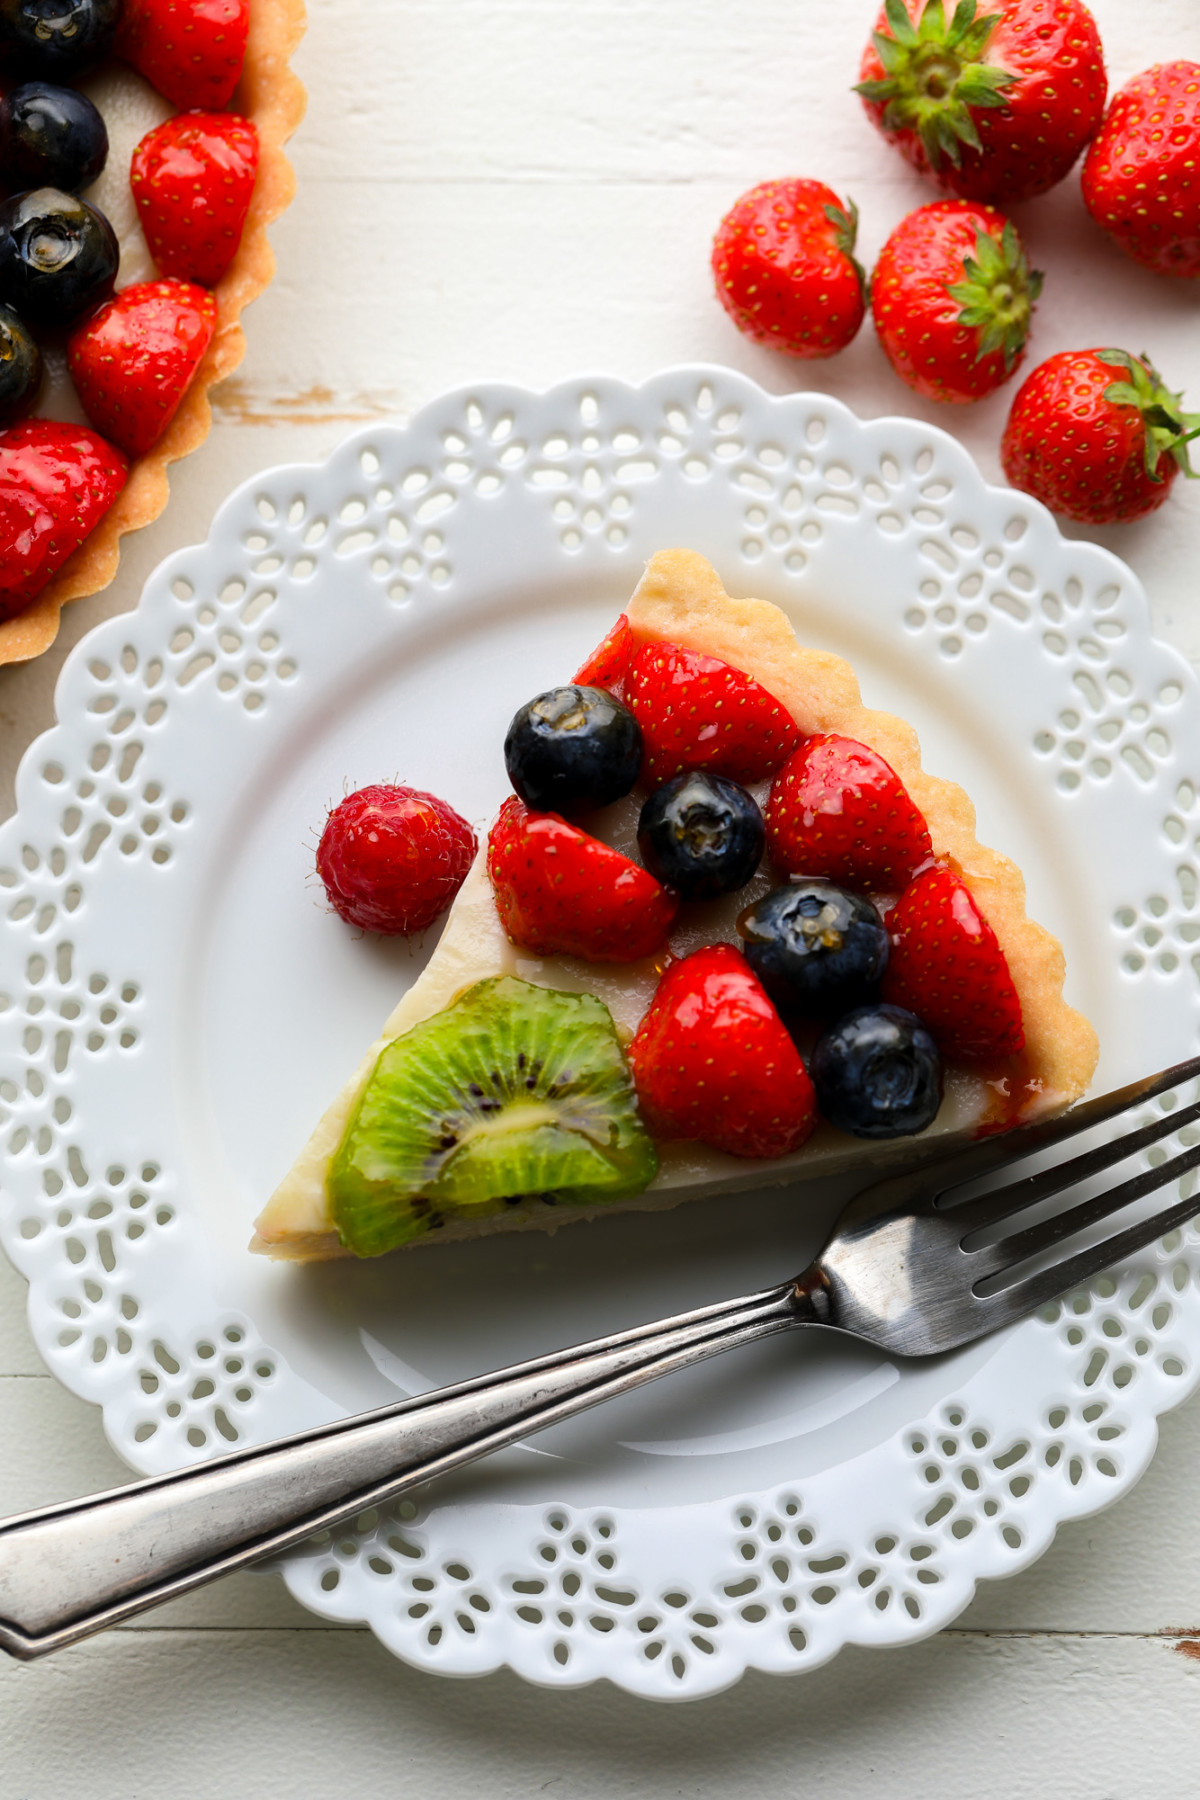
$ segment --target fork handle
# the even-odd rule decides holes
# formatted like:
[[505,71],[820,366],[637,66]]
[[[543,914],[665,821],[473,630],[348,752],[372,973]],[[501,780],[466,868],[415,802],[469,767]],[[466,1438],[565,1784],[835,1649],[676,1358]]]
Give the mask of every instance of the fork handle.
[[281,1440],[240,1450],[205,1463],[0,1522],[0,1650],[28,1660],[73,1643],[237,1568],[275,1554],[411,1488],[612,1397],[731,1349],[800,1324],[822,1322],[826,1316],[824,1280],[812,1270],[794,1282],[603,1338]]

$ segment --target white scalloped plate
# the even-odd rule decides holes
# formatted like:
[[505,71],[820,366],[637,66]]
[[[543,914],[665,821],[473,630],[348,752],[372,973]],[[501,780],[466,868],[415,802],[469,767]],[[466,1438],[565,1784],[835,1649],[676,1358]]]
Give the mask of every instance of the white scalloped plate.
[[[48,1365],[74,1392],[102,1404],[110,1440],[136,1469],[158,1470],[787,1275],[817,1246],[845,1184],[715,1202],[353,1265],[277,1268],[246,1254],[250,1220],[428,950],[351,935],[313,893],[312,848],[328,804],[347,787],[400,774],[484,822],[503,794],[502,731],[517,703],[569,672],[613,620],[652,550],[685,543],[710,556],[729,587],[783,604],[804,640],[838,649],[855,663],[868,698],[917,724],[929,768],[963,781],[979,804],[981,834],[1026,868],[1032,909],[1069,947],[1069,993],[1101,1031],[1103,1086],[1166,1064],[1196,1044],[1200,773],[1189,759],[1200,721],[1200,686],[1181,658],[1152,638],[1144,597],[1131,573],[1103,550],[1065,540],[1037,503],[987,486],[955,440],[914,420],[862,422],[824,395],[769,396],[733,372],[670,370],[638,389],[595,378],[540,395],[483,385],[438,400],[408,427],[365,430],[322,465],[271,470],[228,500],[206,545],[179,552],[153,575],[136,614],[103,623],[72,653],[59,686],[59,724],[28,752],[2,842],[0,1085],[8,1153],[0,1209],[4,1247],[29,1279],[31,1327]],[[466,1675],[508,1663],[532,1681],[569,1686],[604,1676],[647,1697],[691,1697],[729,1685],[747,1668],[811,1668],[847,1642],[890,1645],[930,1633],[961,1611],[978,1580],[1021,1569],[1045,1549],[1057,1525],[1124,1494],[1153,1454],[1157,1414],[1189,1393],[1200,1367],[1200,1234],[1192,1227],[1070,1302],[959,1355],[907,1366],[826,1333],[775,1341],[589,1415],[284,1564],[291,1591],[324,1616],[367,1621],[394,1652],[426,1668]]]

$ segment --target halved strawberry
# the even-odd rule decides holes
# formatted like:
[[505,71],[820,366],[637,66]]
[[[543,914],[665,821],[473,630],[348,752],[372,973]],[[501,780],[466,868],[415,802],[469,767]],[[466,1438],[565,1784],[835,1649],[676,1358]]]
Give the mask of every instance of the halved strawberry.
[[171,421],[211,341],[218,315],[212,294],[196,285],[171,279],[128,286],[86,319],[68,340],[68,364],[81,402],[90,420],[129,455],[141,456],[156,442]]
[[167,99],[180,109],[200,108],[223,109],[229,105],[241,74],[249,31],[249,0],[124,0],[115,49]]
[[623,855],[551,812],[532,812],[514,796],[503,805],[489,836],[488,870],[501,923],[512,942],[541,955],[565,954],[600,963],[626,963],[655,952],[662,944],[678,910],[678,897]]
[[258,134],[253,122],[229,113],[193,112],[175,115],[145,135],[132,154],[130,182],[142,227],[155,264],[162,274],[212,287],[223,277],[238,250],[256,179],[259,151]]
[[0,620],[15,616],[36,597],[66,560],[94,528],[126,483],[128,466],[125,456],[93,431],[78,425],[39,419],[24,422],[0,434]]
[[854,739],[822,733],[807,739],[776,776],[766,811],[769,854],[783,872],[830,879],[856,889],[885,892],[903,889],[917,867],[933,854],[927,824],[892,768],[878,753]]
[[728,944],[700,948],[666,970],[629,1051],[641,1112],[652,1134],[662,1138],[697,1139],[733,1156],[778,1157],[798,1148],[814,1129],[817,1117],[813,1088],[798,1051],[768,997],[741,954]]
[[1001,1058],[1021,1051],[1025,1041],[1021,1007],[1010,970],[995,934],[965,883],[950,869],[939,864],[924,871],[907,888],[887,918],[892,947],[883,985],[883,999],[918,1014],[946,1055],[963,1059]]
[[692,652],[668,643],[654,642],[639,646],[630,660],[624,686],[624,701],[642,728],[645,749],[643,779],[654,786],[685,770],[702,769],[744,783],[764,779],[776,771],[800,740],[800,730],[776,698],[757,682],[721,659]]
[[574,685],[599,687],[619,695],[634,648],[634,637],[627,617],[623,612],[611,630],[581,666],[572,679]]

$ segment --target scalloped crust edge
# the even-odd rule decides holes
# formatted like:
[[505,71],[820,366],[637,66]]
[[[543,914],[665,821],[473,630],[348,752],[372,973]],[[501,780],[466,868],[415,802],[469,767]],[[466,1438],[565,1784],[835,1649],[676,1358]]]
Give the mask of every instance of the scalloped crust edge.
[[218,310],[217,326],[209,349],[167,431],[148,453],[133,462],[125,488],[93,531],[30,606],[0,626],[0,665],[28,660],[44,652],[57,636],[63,604],[98,592],[111,582],[118,568],[121,536],[151,523],[165,509],[169,496],[168,465],[201,446],[211,429],[210,389],[233,372],[245,356],[245,337],[239,322],[243,309],[267,288],[275,272],[275,259],[267,238],[267,226],[285,210],[295,193],[294,173],[281,148],[302,121],[306,106],[306,90],[288,64],[306,28],[305,0],[253,0],[243,74],[231,107],[255,123],[261,144],[258,175],[239,251],[215,292]]
[[[806,736],[829,731],[869,744],[891,764],[926,818],[936,855],[950,859],[975,894],[1003,950],[1020,997],[1027,1039],[1019,1076],[1027,1095],[1012,1121],[1063,1108],[1087,1090],[1098,1059],[1098,1040],[1090,1023],[1064,1000],[1065,956],[1057,939],[1025,915],[1025,880],[1014,862],[978,843],[974,805],[962,788],[923,771],[917,733],[899,717],[865,708],[853,668],[839,656],[801,646],[786,615],[769,601],[730,598],[712,566],[696,551],[660,551],[651,560],[626,612],[636,636],[718,657],[755,678],[788,710]],[[393,1012],[379,1038],[330,1107],[258,1218],[250,1249],[278,1260],[313,1261],[347,1256],[330,1226],[320,1216],[325,1172],[359,1093],[385,1044],[454,998],[457,937],[452,928],[456,911],[478,910],[482,855],[455,904],[434,961]],[[412,1249],[515,1230],[546,1229],[629,1210],[664,1210],[692,1198],[800,1179],[804,1149],[774,1166],[715,1157],[713,1173],[700,1189],[667,1188],[594,1207],[556,1207],[533,1198],[477,1221],[448,1223],[437,1232],[402,1247]],[[879,1169],[944,1153],[948,1139],[939,1137],[868,1146],[844,1140],[845,1150],[821,1155],[822,1177],[856,1167]],[[463,946],[469,955],[478,948],[468,934]]]

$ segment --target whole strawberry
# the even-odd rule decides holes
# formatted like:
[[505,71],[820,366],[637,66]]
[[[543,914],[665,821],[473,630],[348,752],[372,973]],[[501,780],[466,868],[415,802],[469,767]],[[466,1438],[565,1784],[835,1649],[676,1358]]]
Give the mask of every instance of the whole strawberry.
[[0,434],[0,620],[12,617],[31,602],[98,523],[123,488],[129,471],[125,456],[94,432],[81,426],[33,418]]
[[800,732],[788,713],[762,685],[720,659],[654,641],[634,650],[624,678],[624,701],[642,729],[644,748],[642,781],[656,786],[686,769],[701,769],[744,783],[764,779],[776,771],[799,740]]
[[212,338],[216,322],[216,301],[205,289],[179,280],[131,284],[89,317],[68,340],[68,364],[79,398],[90,420],[130,455],[142,455],[160,438],[176,412]]
[[1135,77],[1117,93],[1087,154],[1082,173],[1083,198],[1094,219],[1131,258],[1160,274],[1200,277],[1200,63],[1178,61],[1156,66]]
[[874,123],[918,170],[932,174],[942,187],[965,198],[1002,202],[1023,200],[1045,192],[1064,177],[1101,122],[1107,85],[1100,39],[1092,15],[1082,0],[1001,0],[981,11],[974,0],[960,0],[948,20],[942,0],[886,0],[862,62],[858,90]]
[[489,836],[488,869],[500,922],[511,942],[540,955],[566,954],[597,963],[632,962],[661,948],[678,909],[679,899],[630,859],[551,812],[533,812],[514,796],[505,801]]
[[329,813],[317,851],[317,869],[332,907],[348,923],[383,935],[408,935],[425,930],[450,905],[467,874],[476,851],[476,836],[467,822],[446,802],[427,792],[400,785],[375,784],[351,793]]
[[1033,370],[1016,393],[1000,450],[1007,481],[1064,516],[1092,525],[1132,520],[1152,512],[1164,502],[1178,473],[1193,476],[1186,443],[1200,428],[1200,415],[1185,414],[1150,362],[1117,349],[1103,348],[1056,354]]
[[950,869],[939,864],[916,876],[887,918],[892,947],[883,983],[884,1000],[918,1015],[945,1054],[962,1059],[1002,1058],[1020,1052],[1025,1042],[1021,1005],[1008,965],[995,934],[964,881]]
[[670,1139],[697,1139],[736,1157],[779,1157],[799,1147],[816,1125],[815,1095],[801,1057],[767,995],[741,954],[727,943],[703,948],[672,964],[662,978],[629,1050],[642,1118],[655,1136]]
[[963,404],[986,396],[1008,379],[1021,359],[1043,276],[1032,270],[1014,226],[992,207],[963,200],[944,200],[918,208],[903,219],[885,243],[871,280],[872,313],[879,340],[894,370],[911,389],[932,400]]
[[238,250],[255,183],[259,151],[257,131],[252,122],[229,113],[194,112],[174,115],[148,133],[136,147],[131,161],[130,182],[145,237],[158,270],[164,275],[213,288],[224,275]]
[[808,737],[784,765],[774,781],[766,811],[768,852],[779,869],[790,876],[823,877],[856,890],[895,892],[904,887],[915,869],[931,856],[931,842],[927,824],[891,766],[875,751],[858,741],[833,733]]
[[203,108],[219,110],[228,106],[241,75],[249,28],[249,0],[124,0],[115,49],[167,99],[180,109]]
[[718,297],[740,330],[759,343],[797,358],[824,358],[843,350],[860,328],[864,314],[865,274],[853,256],[858,214],[852,203],[845,206],[830,188],[814,180],[790,179],[763,183],[744,194],[723,219],[715,237],[711,259]]

